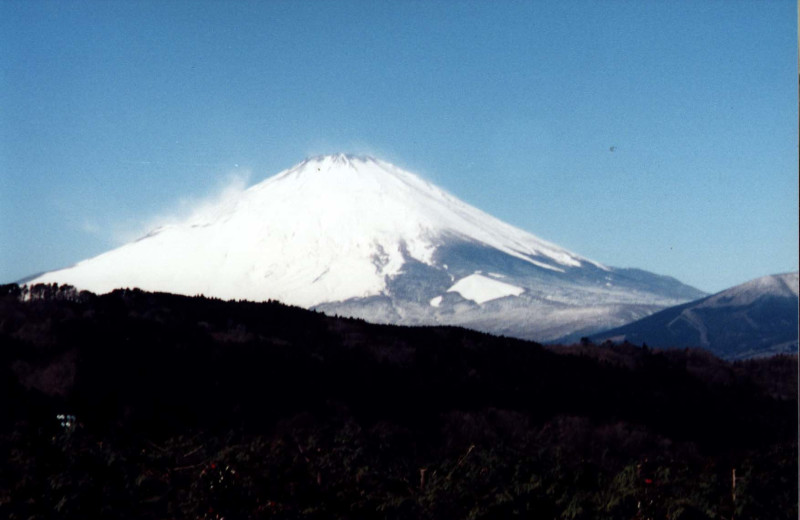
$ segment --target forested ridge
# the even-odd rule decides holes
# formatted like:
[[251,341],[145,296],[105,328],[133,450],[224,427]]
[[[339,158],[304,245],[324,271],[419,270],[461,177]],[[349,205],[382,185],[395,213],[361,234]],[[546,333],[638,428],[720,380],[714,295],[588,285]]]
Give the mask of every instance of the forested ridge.
[[251,303],[125,290],[99,296],[64,286],[0,287],[0,518],[467,518],[662,519],[797,518],[797,356],[782,356],[730,364],[700,350],[657,351],[632,345],[581,345],[557,348],[450,327],[397,327],[329,316],[272,302]]

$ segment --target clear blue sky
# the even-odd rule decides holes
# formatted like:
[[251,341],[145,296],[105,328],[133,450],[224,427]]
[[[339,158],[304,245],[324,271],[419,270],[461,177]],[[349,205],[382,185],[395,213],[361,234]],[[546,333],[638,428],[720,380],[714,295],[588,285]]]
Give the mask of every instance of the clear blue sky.
[[158,1],[0,1],[0,283],[65,266],[115,247],[163,216],[182,211],[249,173],[251,185],[312,155],[337,152],[372,154],[421,174],[467,202],[563,247],[608,265],[639,268],[670,275],[706,291],[715,291],[764,275],[798,269],[798,100],[797,9],[795,1],[636,2],[632,1],[438,2],[204,2]]

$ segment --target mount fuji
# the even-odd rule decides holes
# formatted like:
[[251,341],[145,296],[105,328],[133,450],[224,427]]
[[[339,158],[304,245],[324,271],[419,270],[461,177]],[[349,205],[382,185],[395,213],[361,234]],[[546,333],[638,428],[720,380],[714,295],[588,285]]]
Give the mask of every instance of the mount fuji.
[[674,279],[640,270],[609,267],[578,255],[503,222],[471,206],[413,174],[378,159],[339,154],[311,158],[177,224],[165,225],[137,240],[68,268],[42,274],[27,283],[64,283],[101,294],[122,287],[192,295],[201,294],[225,299],[274,300],[338,315],[358,317],[375,322],[415,325],[451,324],[493,333],[543,341],[581,336],[623,325],[659,310],[702,297],[706,294]]

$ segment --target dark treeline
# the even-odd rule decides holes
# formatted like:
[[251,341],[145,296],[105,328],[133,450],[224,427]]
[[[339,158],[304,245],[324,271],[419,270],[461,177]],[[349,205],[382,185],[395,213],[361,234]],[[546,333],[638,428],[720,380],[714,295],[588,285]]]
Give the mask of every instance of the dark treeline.
[[578,345],[561,349],[449,327],[396,327],[332,317],[275,303],[235,302],[124,290],[101,296],[57,286],[0,287],[0,399],[0,516],[10,518],[509,518],[760,518],[797,518],[797,356],[730,364],[699,350],[655,351],[630,345]]

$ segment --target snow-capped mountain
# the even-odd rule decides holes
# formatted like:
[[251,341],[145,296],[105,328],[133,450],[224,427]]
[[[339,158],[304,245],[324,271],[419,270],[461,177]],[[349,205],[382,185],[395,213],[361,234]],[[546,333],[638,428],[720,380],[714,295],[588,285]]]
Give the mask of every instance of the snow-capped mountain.
[[455,324],[492,332],[546,341],[569,333],[584,334],[626,323],[668,306],[694,299],[704,294],[671,278],[636,270],[611,268],[578,255],[503,222],[467,204],[413,174],[377,159],[340,154],[311,158],[177,224],[161,227],[140,239],[66,269],[45,273],[29,283],[66,283],[101,294],[123,286],[185,294],[201,294],[228,299],[272,300],[380,322],[411,324]]
[[646,343],[652,347],[703,347],[724,358],[740,359],[782,353],[796,353],[798,349],[798,272],[762,277],[745,283],[693,302],[666,309],[630,324],[596,335],[594,339],[627,340],[637,344]]

